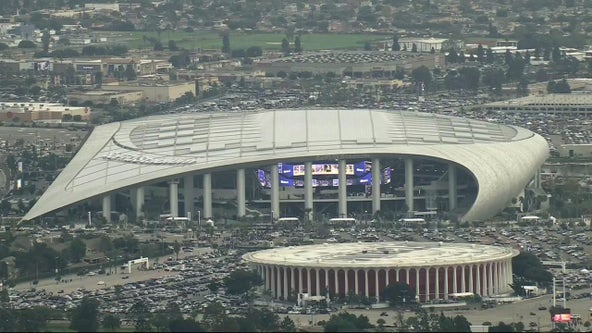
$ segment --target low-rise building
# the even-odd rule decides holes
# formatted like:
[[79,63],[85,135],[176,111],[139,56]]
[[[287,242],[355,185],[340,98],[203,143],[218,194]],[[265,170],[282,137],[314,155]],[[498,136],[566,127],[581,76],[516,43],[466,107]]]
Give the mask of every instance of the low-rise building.
[[58,123],[62,121],[65,115],[69,115],[73,118],[78,118],[82,121],[89,121],[91,114],[91,110],[89,107],[67,106],[57,103],[4,102],[0,102],[0,121],[25,122],[51,122]]
[[189,82],[169,82],[165,83],[149,82],[117,82],[104,85],[103,88],[107,90],[118,91],[142,91],[144,95],[144,100],[151,102],[171,102],[184,95],[185,93],[190,92],[194,95],[196,94],[196,86],[195,82],[191,81]]

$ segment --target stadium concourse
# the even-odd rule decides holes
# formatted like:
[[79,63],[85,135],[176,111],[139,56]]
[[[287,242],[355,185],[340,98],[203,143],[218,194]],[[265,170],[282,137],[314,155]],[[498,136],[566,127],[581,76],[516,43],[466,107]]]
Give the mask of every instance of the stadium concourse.
[[259,272],[265,283],[265,288],[271,291],[273,296],[277,298],[288,299],[290,291],[311,296],[325,296],[330,293],[343,298],[352,292],[369,298],[374,297],[380,302],[384,288],[395,282],[404,282],[415,289],[417,300],[423,302],[434,300],[449,299],[449,296],[469,293],[484,296],[500,295],[511,291],[512,277],[512,258],[520,252],[510,248],[471,244],[457,244],[430,242],[361,242],[284,247],[248,253],[242,256],[251,266]]
[[[252,204],[263,205],[273,219],[298,212],[313,221],[318,207],[336,217],[349,217],[354,210],[381,211],[437,211],[452,214],[460,220],[483,220],[498,213],[531,182],[548,155],[548,144],[542,136],[522,128],[456,117],[416,112],[363,109],[272,109],[245,112],[195,113],[148,117],[97,126],[71,161],[22,220],[31,220],[72,205],[98,199],[105,219],[111,221],[115,195],[124,193],[137,217],[145,214],[145,196],[163,193],[168,197],[168,216],[208,219],[219,215],[214,211],[217,201],[234,202],[237,218],[243,217],[253,209]],[[218,188],[219,181],[231,182],[232,188]],[[179,186],[181,178],[183,192],[179,197]],[[160,186],[161,191],[153,191],[154,186]],[[247,183],[258,191],[247,189]]]

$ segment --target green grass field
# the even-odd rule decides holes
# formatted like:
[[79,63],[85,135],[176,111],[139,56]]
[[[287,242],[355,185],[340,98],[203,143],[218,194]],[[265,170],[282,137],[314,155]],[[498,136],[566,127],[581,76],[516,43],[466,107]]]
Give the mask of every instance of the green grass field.
[[[301,36],[301,44],[304,50],[327,50],[338,49],[343,50],[348,49],[359,50],[363,49],[365,42],[370,42],[390,39],[391,35],[369,34],[320,33],[318,34],[305,34]],[[222,36],[217,32],[210,31],[182,32],[173,32],[165,31],[160,34],[160,39],[165,48],[169,40],[174,40],[178,47],[184,48],[189,50],[204,49],[214,49],[219,50],[222,46]],[[236,49],[247,48],[251,46],[258,46],[265,50],[280,50],[282,40],[286,35],[282,33],[251,33],[231,32],[229,36],[231,49]],[[113,34],[113,38],[128,46],[130,49],[147,48],[151,48],[150,42],[144,42],[143,36],[158,38],[158,34],[154,32],[138,31],[132,32],[118,32]]]

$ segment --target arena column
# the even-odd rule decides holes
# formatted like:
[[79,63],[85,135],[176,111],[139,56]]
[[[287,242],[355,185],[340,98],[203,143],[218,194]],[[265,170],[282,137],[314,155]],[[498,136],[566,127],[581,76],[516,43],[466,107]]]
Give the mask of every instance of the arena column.
[[449,266],[445,266],[444,269],[445,274],[444,275],[444,290],[443,292],[445,301],[446,300],[448,300],[449,286],[449,280],[448,271],[450,267]]
[[344,267],[344,281],[345,285],[344,287],[345,293],[345,297],[347,297],[350,291],[349,286],[349,269],[345,269]]
[[274,220],[280,216],[279,188],[279,172],[277,163],[271,165],[270,171],[271,175],[271,210],[272,220]]
[[409,212],[414,211],[414,178],[413,159],[409,157],[405,159],[405,202],[407,206]]
[[346,168],[346,160],[340,159],[338,162],[338,178],[339,182],[338,187],[338,201],[339,217],[343,218],[347,217],[347,191]]
[[359,284],[358,269],[356,269],[354,270],[355,274],[354,279],[355,284],[355,288],[354,290],[356,295],[359,295]]
[[[417,268],[415,269],[416,285],[416,295],[418,302],[421,302],[420,293],[420,288],[419,283],[420,285],[420,279],[419,275],[420,270]],[[407,277],[410,276],[408,275],[409,269],[407,269]],[[407,279],[409,279],[408,277]]]
[[425,270],[425,300],[426,302],[430,300],[430,277],[429,270],[430,272],[430,267],[427,267]]
[[203,215],[206,219],[211,218],[212,218],[212,175],[211,173],[207,173],[203,175]]
[[169,193],[170,213],[171,217],[177,217],[179,216],[178,211],[178,185],[179,181],[176,179],[174,179],[169,181]]
[[102,197],[102,215],[108,223],[111,223],[111,195],[108,194]]
[[193,175],[186,175],[183,179],[183,185],[184,205],[185,209],[184,210],[184,216],[188,217],[193,216],[195,210],[194,203],[195,199],[194,182]]
[[381,210],[381,203],[380,199],[381,191],[380,185],[381,185],[380,159],[376,158],[372,160],[372,210],[373,214]]
[[272,280],[271,267],[269,266],[267,266],[265,270],[266,272],[266,289],[272,292]]
[[314,216],[313,215],[313,201],[312,166],[312,162],[305,162],[304,189],[305,187],[305,214],[308,214],[305,219],[308,221],[313,221]]
[[[330,295],[331,286],[329,284],[329,277],[328,268],[325,268],[324,271],[324,280],[325,284],[324,289],[325,287],[325,293],[326,295]],[[331,299],[327,299],[328,303],[330,300]]]
[[281,270],[279,266],[276,266],[276,288],[277,298],[281,297],[282,293],[282,285],[281,274]]
[[311,289],[312,280],[310,270],[310,268],[307,268],[307,291],[310,297],[311,295],[312,297],[312,287]]
[[335,292],[335,298],[338,299],[339,297],[339,278],[338,271],[339,273],[339,268],[335,268],[334,270]]
[[475,293],[481,296],[484,296],[482,295],[481,286],[481,273],[480,264],[477,264],[476,267],[476,281],[475,286],[476,288]]
[[294,267],[291,269],[290,280],[289,292],[295,291],[295,276],[296,268]]
[[[405,269],[406,273],[406,284],[409,285],[410,281],[409,275],[410,269],[408,268]],[[397,275],[396,280],[398,282],[399,277]],[[418,274],[416,270],[416,277],[418,277]]]
[[474,290],[473,277],[473,265],[470,265],[469,268],[469,292],[476,293],[475,288]]
[[379,303],[380,303],[380,298],[379,291],[380,293],[379,286],[379,270],[375,269],[374,268],[375,282],[375,292],[376,302]]
[[364,274],[365,274],[364,278],[365,286],[365,297],[369,298],[369,271],[368,269],[364,269]]
[[320,269],[317,267],[315,270],[316,279],[315,290],[315,295],[317,296],[321,296],[320,289]]
[[246,216],[246,211],[245,188],[245,168],[241,168],[237,170],[237,214],[238,218]]
[[276,278],[275,270],[276,268],[275,266],[271,266],[270,276],[271,276],[271,288],[273,298],[277,298]]
[[135,215],[136,213],[136,218],[137,218],[144,215],[143,210],[145,198],[145,194],[144,187],[141,186],[136,188],[131,191],[132,201],[134,205]]
[[483,287],[481,288],[481,292],[483,295],[484,296],[489,296],[489,287],[487,283],[489,279],[488,278],[489,274],[489,270],[487,268],[487,264],[483,264],[483,273],[482,280],[483,278],[482,284],[483,282]]
[[[390,268],[385,268],[385,287],[389,285],[389,276]],[[398,270],[395,271],[398,272]]]
[[289,288],[288,283],[288,276],[287,272],[289,269],[288,267],[284,267],[282,268],[283,274],[283,293],[284,301],[287,301],[288,297]]
[[299,267],[298,270],[298,286],[299,286],[298,290],[299,294],[302,294],[303,292],[302,275],[302,267]]
[[494,294],[494,285],[493,281],[494,273],[494,268],[493,263],[489,263],[487,264],[488,266],[488,294],[489,296],[493,296]]
[[456,168],[454,164],[449,164],[448,167],[448,185],[449,207],[449,211],[454,211],[452,210],[456,209],[457,203],[457,183]]
[[440,299],[439,295],[440,291],[439,278],[439,267],[436,267],[435,272],[436,272],[435,279],[435,299]]
[[453,293],[457,293],[458,292],[457,281],[458,283],[457,272],[457,267],[455,266],[453,266],[454,273],[453,276]]

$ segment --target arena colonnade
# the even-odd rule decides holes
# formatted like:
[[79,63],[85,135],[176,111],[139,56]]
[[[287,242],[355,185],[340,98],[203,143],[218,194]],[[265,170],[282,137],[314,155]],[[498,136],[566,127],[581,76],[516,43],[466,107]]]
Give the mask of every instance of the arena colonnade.
[[248,253],[242,257],[254,268],[258,271],[264,281],[264,287],[272,292],[275,298],[287,299],[295,293],[316,296],[338,295],[342,297],[352,293],[373,298],[378,302],[384,301],[382,293],[386,286],[395,282],[404,282],[416,290],[416,299],[420,302],[428,302],[434,300],[448,300],[451,294],[472,293],[486,297],[505,294],[512,291],[509,286],[512,282],[512,258],[518,254],[517,250],[500,247],[471,244],[459,244],[428,242],[367,242],[365,243],[351,243],[325,244],[278,248]]

